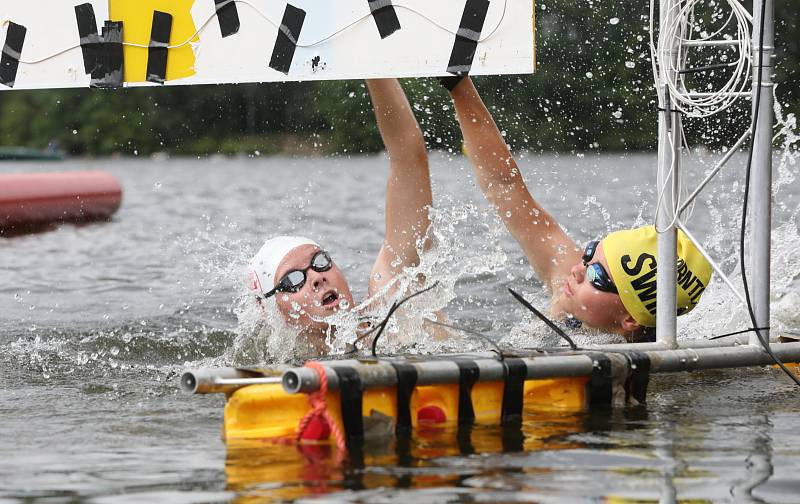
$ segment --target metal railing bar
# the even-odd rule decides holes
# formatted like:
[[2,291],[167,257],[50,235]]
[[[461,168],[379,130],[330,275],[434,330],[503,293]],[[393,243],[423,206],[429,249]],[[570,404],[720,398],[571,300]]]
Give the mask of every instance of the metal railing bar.
[[751,91],[739,91],[735,92],[722,92],[718,93],[696,92],[687,92],[686,96],[694,98],[698,98],[716,96],[737,96],[745,98],[751,97],[752,93]]
[[745,298],[736,288],[728,277],[722,270],[716,262],[705,249],[680,220],[676,220],[676,224],[687,236],[694,244],[704,257],[708,260],[715,272],[722,277],[723,281],[728,285],[734,294],[740,301],[743,305],[747,305]]
[[681,42],[682,46],[696,47],[711,46],[735,46],[741,44],[742,41],[738,39],[733,39],[729,40],[685,40]]
[[738,150],[741,146],[749,137],[752,132],[752,127],[749,127],[745,132],[729,150],[717,164],[714,168],[698,186],[679,208],[678,213],[683,212],[699,194],[705,187],[717,174],[722,168]]

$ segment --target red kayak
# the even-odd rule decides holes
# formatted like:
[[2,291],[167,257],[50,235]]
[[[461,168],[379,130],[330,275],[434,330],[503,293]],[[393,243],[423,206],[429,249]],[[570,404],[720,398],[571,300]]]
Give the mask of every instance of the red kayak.
[[86,222],[109,219],[119,208],[122,200],[122,189],[116,178],[107,172],[97,171],[77,172],[0,174],[0,235],[15,235],[39,230],[55,224],[67,222]]

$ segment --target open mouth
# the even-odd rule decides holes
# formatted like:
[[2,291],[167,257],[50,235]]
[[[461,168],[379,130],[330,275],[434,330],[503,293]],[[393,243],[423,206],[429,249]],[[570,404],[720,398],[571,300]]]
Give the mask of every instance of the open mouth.
[[340,296],[334,291],[329,291],[323,296],[322,301],[323,306],[327,307],[331,307],[335,306]]

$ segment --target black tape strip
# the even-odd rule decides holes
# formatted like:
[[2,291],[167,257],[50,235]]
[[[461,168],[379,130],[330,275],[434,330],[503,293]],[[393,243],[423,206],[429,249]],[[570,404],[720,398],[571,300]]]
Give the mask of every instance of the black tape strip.
[[457,430],[456,437],[460,455],[471,455],[475,453],[475,448],[472,442],[472,433],[474,424],[461,422],[459,425]]
[[97,22],[92,4],[86,3],[74,7],[77,22],[81,48],[83,53],[85,74],[91,74],[94,70],[98,62],[101,41],[98,32]]
[[459,368],[460,375],[459,386],[459,392],[458,415],[459,422],[469,422],[473,421],[475,417],[471,394],[473,386],[479,378],[480,374],[480,368],[472,361],[455,361]]
[[586,355],[592,359],[594,363],[591,379],[588,385],[589,389],[589,406],[611,405],[613,396],[612,369],[611,359],[602,353],[587,353]]
[[625,352],[631,364],[631,370],[626,387],[627,392],[641,404],[645,405],[651,364],[649,357],[645,353],[636,351]]
[[23,26],[9,21],[6,39],[0,60],[0,83],[12,88],[14,87],[15,82],[26,35],[27,29]]
[[269,65],[272,68],[285,74],[289,73],[290,68],[295,52],[304,21],[306,12],[289,4],[287,4],[278,34]]
[[457,75],[467,75],[471,68],[490,3],[489,0],[467,0],[455,41],[449,62],[447,72]]
[[170,38],[173,20],[173,16],[168,13],[158,11],[154,11],[150,42],[148,52],[147,77],[147,81],[162,84],[166,82],[166,76]]
[[123,23],[120,21],[106,21],[102,31],[101,43],[99,47],[99,52],[96,64],[91,74],[91,81],[90,86],[94,88],[117,88],[122,87],[124,76],[123,31]]
[[236,4],[234,0],[215,0],[216,12],[222,36],[224,38],[232,35],[238,33],[241,25]]
[[394,7],[391,0],[368,0],[371,12],[373,16],[382,40],[386,38],[395,32],[402,29]]
[[413,392],[416,386],[418,374],[415,366],[411,364],[399,363],[392,363],[397,375],[397,383],[396,388],[397,396],[397,413],[396,432],[410,432],[412,425],[412,419],[410,405]]
[[338,378],[339,389],[341,398],[341,412],[347,440],[362,438],[364,433],[362,412],[363,394],[363,389],[361,380],[358,374],[353,368],[334,368]]
[[502,422],[506,422],[518,419],[522,416],[523,402],[524,383],[527,376],[527,367],[522,359],[509,358],[504,360],[505,372],[505,381],[502,406]]

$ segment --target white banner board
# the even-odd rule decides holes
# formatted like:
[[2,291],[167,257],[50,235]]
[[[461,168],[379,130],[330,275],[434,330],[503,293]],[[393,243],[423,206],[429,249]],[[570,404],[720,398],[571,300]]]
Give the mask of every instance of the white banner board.
[[0,65],[0,90],[49,88],[145,86],[391,77],[440,76],[456,73],[485,74],[532,73],[534,69],[534,8],[532,0],[243,0],[0,0],[0,43],[3,47]]

